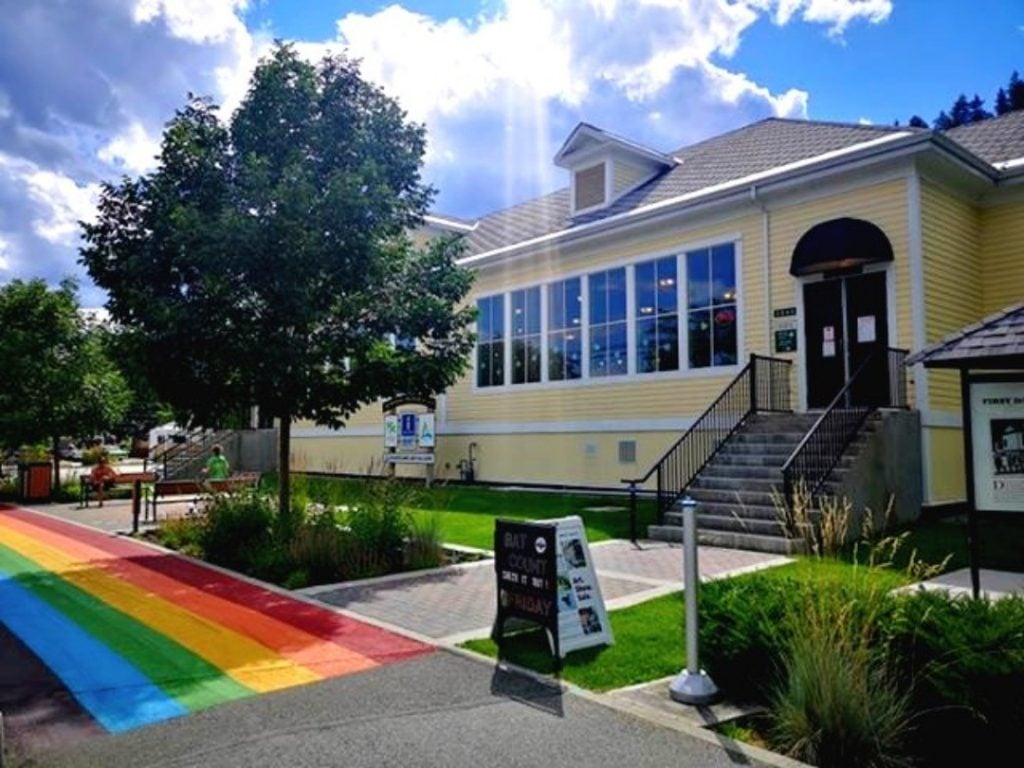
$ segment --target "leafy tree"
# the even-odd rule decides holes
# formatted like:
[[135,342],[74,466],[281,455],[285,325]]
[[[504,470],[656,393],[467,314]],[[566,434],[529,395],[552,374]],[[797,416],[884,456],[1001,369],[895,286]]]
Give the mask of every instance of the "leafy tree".
[[0,289],[0,356],[4,361],[4,376],[0,378],[0,443],[7,448],[46,442],[52,445],[56,479],[60,483],[60,458],[57,450],[62,436],[81,437],[105,431],[122,418],[130,400],[130,394],[121,374],[105,353],[98,335],[86,327],[79,310],[75,284],[68,280],[52,291],[41,279],[28,282],[14,281]]
[[[471,275],[454,264],[459,247],[448,239],[417,251],[404,233],[421,222],[433,193],[419,178],[426,136],[423,127],[407,123],[399,105],[361,78],[358,64],[340,55],[309,65],[289,45],[280,45],[256,68],[245,100],[226,126],[208,100],[192,98],[167,126],[156,172],[103,187],[96,223],[86,225],[82,260],[95,282],[108,291],[111,316],[138,336],[156,395],[201,424],[214,426],[239,407],[255,405],[280,420],[280,513],[289,514],[290,424],[299,418],[337,427],[361,405],[398,393],[430,394],[445,389],[464,371],[473,340],[467,330],[475,312],[459,305],[469,290]],[[393,336],[418,340],[414,347],[388,343]]]
[[1016,69],[1012,74],[1009,83],[1007,93],[1008,103],[1009,107],[1008,111],[1024,110],[1024,80],[1021,79]]
[[1009,97],[1006,91],[1002,88],[1000,88],[997,93],[995,105],[996,110],[996,114],[1000,116],[1012,111]]
[[951,118],[945,111],[941,111],[939,115],[933,123],[934,130],[945,131],[956,126]]
[[921,128],[927,128],[929,127],[926,121],[925,121],[919,116],[915,114],[910,119],[908,124],[910,127]]
[[984,108],[984,101],[977,93],[968,104],[968,123],[979,122],[991,118],[993,115]]

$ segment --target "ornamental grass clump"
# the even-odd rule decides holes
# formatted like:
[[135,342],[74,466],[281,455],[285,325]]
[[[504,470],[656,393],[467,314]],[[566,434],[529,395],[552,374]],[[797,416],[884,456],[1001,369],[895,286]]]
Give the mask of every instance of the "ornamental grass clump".
[[782,672],[769,704],[770,739],[774,747],[795,758],[825,768],[835,768],[909,765],[907,746],[913,724],[909,690],[901,685],[892,657],[877,642],[878,630],[893,605],[883,592],[864,584],[844,585],[835,582],[823,585],[805,584],[786,621],[787,641],[783,655]]

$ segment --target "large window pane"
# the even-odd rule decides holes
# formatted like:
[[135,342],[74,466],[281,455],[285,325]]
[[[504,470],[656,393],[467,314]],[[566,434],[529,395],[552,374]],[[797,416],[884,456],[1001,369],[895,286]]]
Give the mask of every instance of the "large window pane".
[[664,315],[657,320],[657,328],[658,343],[657,348],[657,362],[658,370],[665,371],[679,369],[679,352],[678,319],[677,315]]
[[477,326],[478,341],[477,364],[477,385],[481,387],[504,385],[504,295],[480,298],[477,302],[478,315]]
[[627,373],[628,363],[626,320],[626,271],[623,267],[589,275],[589,279],[590,355],[590,375],[597,377]]
[[566,375],[566,379],[578,379],[582,377],[582,337],[579,331],[566,332],[565,337]]
[[657,310],[659,314],[673,313],[677,312],[678,296],[676,257],[670,257],[657,261]]
[[[555,282],[548,286],[548,380],[555,381],[580,378],[582,374],[580,362],[581,358],[580,332],[581,304],[581,278],[573,278],[568,280]],[[540,368],[539,357],[537,364],[538,375]]]
[[[535,383],[541,381],[539,360],[540,338],[540,287],[535,287],[511,292],[512,333],[512,361],[511,384]],[[537,360],[533,359],[534,355],[538,356]]]
[[699,310],[689,312],[688,326],[689,366],[693,368],[699,368],[708,367],[711,363],[711,341],[710,310]]
[[590,324],[594,325],[608,322],[607,276],[606,271],[589,276],[589,286]]
[[636,369],[637,373],[649,373],[660,371],[677,370],[679,366],[678,353],[679,346],[678,327],[678,286],[676,276],[676,257],[672,256],[638,264],[635,268],[635,301],[636,335],[635,341]]
[[627,326],[625,322],[610,324],[608,328],[608,375],[622,375],[627,373],[628,367]]
[[735,246],[730,243],[687,253],[687,304],[691,308],[688,319],[689,363],[691,368],[734,365],[738,362],[737,337],[737,298]]
[[710,304],[710,272],[709,255],[706,248],[699,251],[687,253],[687,287],[688,307],[692,309],[706,307]]
[[646,262],[637,265],[635,269],[636,299],[635,304],[638,318],[653,316],[657,310],[656,273],[656,262]]
[[626,320],[626,279],[625,268],[611,270],[607,273],[608,307],[607,318],[609,322]]
[[736,313],[733,307],[723,306],[714,310],[713,360],[712,364],[716,366],[723,365],[733,365],[737,363],[737,340]]
[[732,303],[736,301],[736,282],[734,248],[732,244],[717,246],[712,249],[711,258],[712,292],[712,304],[718,304]]
[[602,377],[608,375],[608,334],[606,325],[592,326],[590,330],[590,375],[593,377]]
[[566,328],[573,327],[580,327],[582,319],[582,295],[581,290],[582,284],[580,278],[575,278],[565,281],[565,297],[566,319]]
[[647,318],[638,320],[636,326],[637,372],[643,373],[658,371],[658,343],[657,332],[658,326],[655,318]]

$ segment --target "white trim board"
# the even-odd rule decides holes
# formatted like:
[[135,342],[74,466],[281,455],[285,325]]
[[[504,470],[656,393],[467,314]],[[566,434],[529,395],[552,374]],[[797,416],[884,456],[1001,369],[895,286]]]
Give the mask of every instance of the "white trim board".
[[[669,432],[680,433],[692,426],[696,418],[663,418],[608,420],[588,420],[537,422],[510,422],[506,421],[480,422],[467,421],[447,423],[444,427],[438,426],[438,435],[500,435],[523,434],[630,433],[647,432]],[[383,442],[383,421],[379,427],[354,427],[337,430],[326,427],[312,427],[293,430],[292,439],[364,437],[379,437]]]

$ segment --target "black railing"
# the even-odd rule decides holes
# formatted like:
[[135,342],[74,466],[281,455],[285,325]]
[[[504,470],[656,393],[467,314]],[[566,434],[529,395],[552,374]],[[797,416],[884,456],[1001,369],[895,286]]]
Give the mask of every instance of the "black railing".
[[903,362],[908,353],[903,349],[887,348],[881,351],[877,350],[866,358],[811,428],[783,466],[784,497],[788,511],[793,509],[794,496],[799,486],[812,500],[818,495],[847,448],[855,438],[866,421],[879,407],[906,408],[908,404],[905,371]]
[[161,479],[170,479],[211,452],[213,445],[223,441],[231,433],[222,431],[199,429],[188,432],[181,441],[173,440],[151,447],[145,465],[154,464]]
[[661,525],[665,513],[683,494],[696,477],[733,433],[749,416],[758,411],[790,411],[790,364],[788,360],[751,355],[750,361],[715,401],[643,477],[622,480],[630,486],[630,539],[636,542],[637,496],[639,487],[656,475],[657,520]]

